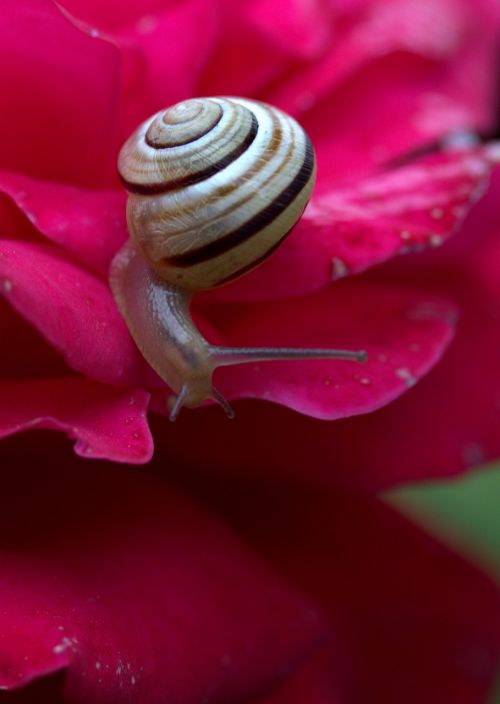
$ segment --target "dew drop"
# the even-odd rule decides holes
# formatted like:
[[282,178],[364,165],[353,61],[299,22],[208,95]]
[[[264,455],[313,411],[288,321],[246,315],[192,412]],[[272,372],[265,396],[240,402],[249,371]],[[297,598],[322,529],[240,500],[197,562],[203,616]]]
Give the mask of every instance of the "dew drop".
[[395,374],[399,379],[403,380],[408,388],[410,388],[416,384],[417,380],[415,377],[407,367],[401,367],[395,370]]
[[8,279],[5,279],[3,282],[3,289],[6,294],[8,294],[12,291],[13,287],[13,286],[12,282]]
[[412,235],[410,231],[406,230],[402,230],[399,234],[400,234],[400,238],[404,241],[407,241],[411,239]]
[[433,219],[438,220],[442,219],[444,214],[444,213],[442,209],[443,208],[435,207],[431,209],[430,214]]
[[489,145],[486,149],[486,154],[492,161],[496,163],[500,163],[500,140]]
[[336,280],[344,277],[348,275],[349,269],[346,263],[341,259],[337,257],[332,257],[332,269],[331,276],[332,280]]
[[438,247],[442,245],[444,241],[443,237],[437,234],[432,234],[429,238],[429,242],[432,247]]
[[450,151],[469,149],[479,144],[479,139],[473,132],[469,132],[465,130],[461,130],[452,133],[443,139],[443,149]]

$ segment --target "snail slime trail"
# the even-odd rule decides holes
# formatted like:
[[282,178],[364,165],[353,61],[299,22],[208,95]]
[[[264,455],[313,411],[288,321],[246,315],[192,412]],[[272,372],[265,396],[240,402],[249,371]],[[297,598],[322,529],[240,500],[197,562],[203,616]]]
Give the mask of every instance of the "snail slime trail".
[[296,224],[311,195],[316,173],[314,151],[307,135],[294,119],[274,107],[246,99],[213,97],[187,100],[159,112],[143,123],[122,147],[118,162],[119,174],[128,192],[127,219],[130,239],[116,255],[111,266],[110,283],[116,302],[141,353],[175,394],[169,399],[170,419],[175,420],[182,406],[195,407],[209,398],[219,403],[231,418],[234,414],[227,401],[212,385],[212,373],[219,366],[269,360],[312,359],[326,358],[365,361],[366,352],[330,349],[259,348],[228,348],[211,345],[196,328],[189,312],[190,298],[198,291],[220,286],[254,268],[271,254]]

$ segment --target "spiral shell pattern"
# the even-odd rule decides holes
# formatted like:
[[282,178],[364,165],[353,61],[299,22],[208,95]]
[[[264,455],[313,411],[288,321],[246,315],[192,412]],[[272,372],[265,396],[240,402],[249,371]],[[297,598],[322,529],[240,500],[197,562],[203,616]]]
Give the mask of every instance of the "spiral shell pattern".
[[161,277],[174,284],[192,291],[218,286],[244,273],[264,260],[288,234],[300,216],[310,196],[314,184],[315,164],[313,148],[306,134],[296,121],[282,112],[266,104],[239,98],[198,98],[184,101],[158,113],[141,125],[125,144],[120,153],[118,165],[120,175],[129,194],[127,216],[130,233],[148,263]]

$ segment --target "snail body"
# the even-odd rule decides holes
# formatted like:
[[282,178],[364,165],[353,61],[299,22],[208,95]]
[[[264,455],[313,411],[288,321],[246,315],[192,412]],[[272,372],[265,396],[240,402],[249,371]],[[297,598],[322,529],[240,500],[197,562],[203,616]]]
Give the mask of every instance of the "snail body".
[[170,416],[173,421],[182,406],[194,407],[209,397],[221,404],[230,416],[232,412],[227,402],[212,385],[212,373],[216,366],[267,359],[328,358],[364,359],[364,353],[338,350],[237,349],[212,346],[200,335],[189,314],[190,299],[195,292],[224,284],[252,269],[269,256],[295,225],[311,195],[316,172],[313,148],[307,136],[297,122],[282,112],[263,103],[238,98],[207,98],[187,100],[158,113],[142,124],[124,145],[119,155],[118,170],[128,192],[127,221],[131,239],[114,258],[110,278],[111,288],[132,335],[145,358],[176,394]]

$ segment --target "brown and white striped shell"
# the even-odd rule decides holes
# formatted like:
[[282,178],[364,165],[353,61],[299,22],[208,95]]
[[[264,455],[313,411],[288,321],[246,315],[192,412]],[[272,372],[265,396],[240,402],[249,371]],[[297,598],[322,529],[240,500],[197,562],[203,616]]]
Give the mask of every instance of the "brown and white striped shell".
[[118,165],[120,175],[128,191],[127,218],[130,233],[146,261],[159,276],[177,286],[193,291],[221,285],[256,266],[272,252],[297,222],[311,194],[315,176],[314,152],[308,137],[295,120],[269,105],[245,99],[216,97],[186,100],[158,113],[141,125],[125,144],[120,153]]

